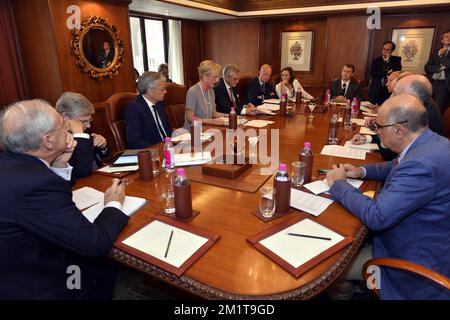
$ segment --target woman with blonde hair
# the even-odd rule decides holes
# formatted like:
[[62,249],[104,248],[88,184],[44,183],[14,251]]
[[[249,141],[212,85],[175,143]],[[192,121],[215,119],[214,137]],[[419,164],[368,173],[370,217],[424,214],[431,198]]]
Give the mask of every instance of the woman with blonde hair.
[[201,62],[198,68],[199,78],[199,82],[191,87],[187,92],[186,99],[186,105],[184,129],[189,130],[190,124],[192,121],[192,117],[197,117],[202,123],[217,125],[223,123],[224,119],[219,117],[225,117],[226,115],[216,111],[215,94],[213,89],[215,85],[219,80],[222,67],[218,64],[211,60],[206,60]]
[[301,92],[303,98],[309,99],[314,99],[314,97],[304,90],[299,81],[295,77],[295,73],[291,67],[286,67],[281,70],[281,81],[277,84],[275,89],[278,96],[280,99],[282,94],[287,94],[287,97],[289,100],[296,101],[296,93]]

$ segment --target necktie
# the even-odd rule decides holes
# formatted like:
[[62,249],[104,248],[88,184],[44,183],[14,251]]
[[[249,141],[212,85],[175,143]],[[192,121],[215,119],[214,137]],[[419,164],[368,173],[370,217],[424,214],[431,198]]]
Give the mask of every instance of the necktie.
[[163,127],[161,122],[157,111],[155,107],[153,106],[151,107],[154,113],[155,121],[158,131],[162,140],[164,140],[167,135]]
[[345,96],[346,91],[346,87],[347,85],[348,84],[344,83],[343,82],[341,91],[340,96]]
[[232,104],[236,111],[236,103],[233,92],[231,86],[229,89],[229,93],[230,99],[232,103]]
[[392,169],[393,169],[398,165],[399,161],[398,162],[398,157],[396,157],[396,158],[392,160]]

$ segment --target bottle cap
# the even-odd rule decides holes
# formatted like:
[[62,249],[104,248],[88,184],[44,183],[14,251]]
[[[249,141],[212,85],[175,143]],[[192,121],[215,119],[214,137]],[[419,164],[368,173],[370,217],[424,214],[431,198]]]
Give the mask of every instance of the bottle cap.
[[181,175],[185,175],[185,169],[183,168],[177,168],[176,171],[176,175],[180,176]]
[[231,107],[231,111],[235,111],[235,108],[233,107]]
[[307,148],[311,148],[311,142],[304,142],[304,147]]
[[198,119],[198,117],[194,116],[192,116],[192,121],[197,121]]
[[170,137],[166,137],[165,140],[165,142],[171,142],[171,138]]
[[279,170],[282,171],[286,171],[287,169],[287,164],[283,163],[280,163],[279,166]]

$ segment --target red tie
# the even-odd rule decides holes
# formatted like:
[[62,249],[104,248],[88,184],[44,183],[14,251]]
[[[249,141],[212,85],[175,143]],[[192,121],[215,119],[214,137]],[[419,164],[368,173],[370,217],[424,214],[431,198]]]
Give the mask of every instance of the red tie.
[[230,98],[233,106],[236,111],[236,103],[233,92],[231,86],[229,89]]

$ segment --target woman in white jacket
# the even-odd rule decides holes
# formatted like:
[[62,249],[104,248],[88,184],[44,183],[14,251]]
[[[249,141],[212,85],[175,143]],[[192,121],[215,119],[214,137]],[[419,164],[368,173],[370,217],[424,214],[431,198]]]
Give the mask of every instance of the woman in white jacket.
[[280,99],[282,94],[286,93],[289,100],[296,101],[296,93],[301,92],[303,98],[308,99],[313,99],[315,98],[305,91],[297,79],[295,79],[295,75],[293,69],[290,67],[286,67],[281,70],[281,81],[277,84],[275,89],[278,96]]

